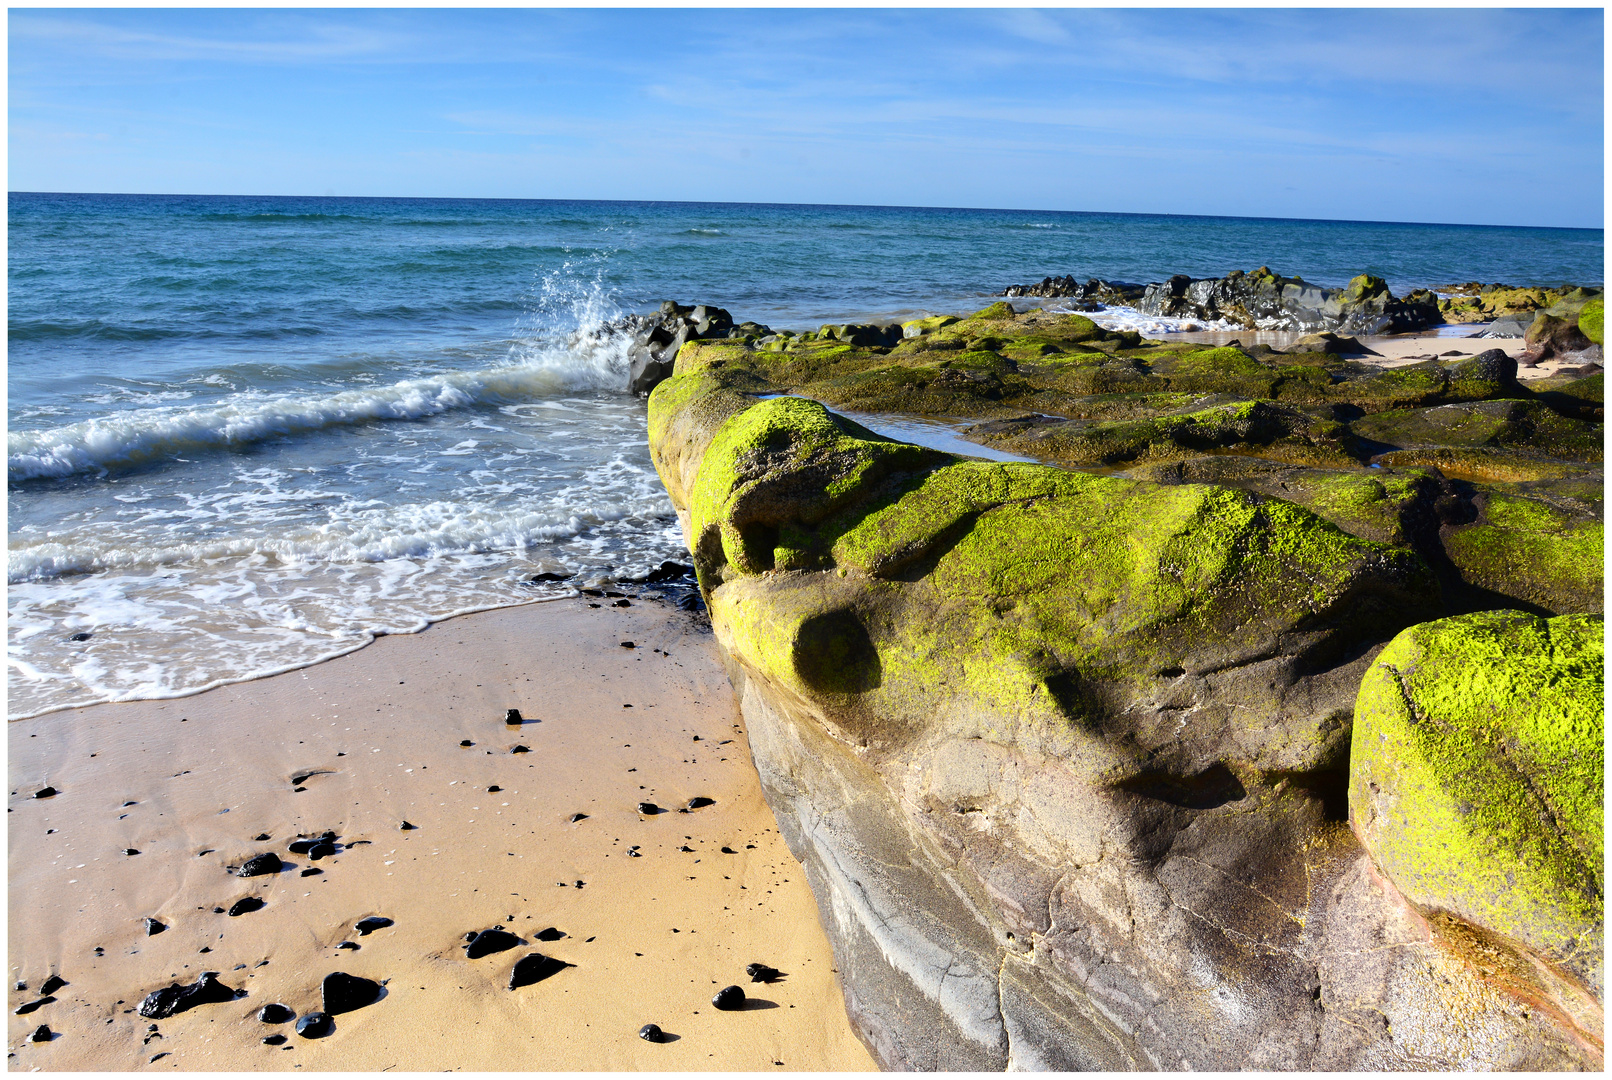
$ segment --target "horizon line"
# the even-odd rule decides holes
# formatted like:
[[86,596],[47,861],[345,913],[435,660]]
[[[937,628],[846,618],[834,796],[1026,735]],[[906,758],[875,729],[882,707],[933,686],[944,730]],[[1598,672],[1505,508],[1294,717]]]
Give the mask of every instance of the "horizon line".
[[1128,217],[1155,217],[1266,222],[1285,222],[1496,229],[1527,229],[1549,231],[1605,232],[1604,226],[1527,225],[1465,222],[1439,222],[1317,218],[1284,216],[1280,217],[1159,212],[1153,211],[1061,210],[1038,208],[937,206],[922,205],[667,199],[602,199],[547,197],[417,196],[151,192],[91,192],[8,190],[8,197],[21,195],[114,197],[282,199],[445,202],[576,203],[629,205],[736,206],[875,210],[920,210]]

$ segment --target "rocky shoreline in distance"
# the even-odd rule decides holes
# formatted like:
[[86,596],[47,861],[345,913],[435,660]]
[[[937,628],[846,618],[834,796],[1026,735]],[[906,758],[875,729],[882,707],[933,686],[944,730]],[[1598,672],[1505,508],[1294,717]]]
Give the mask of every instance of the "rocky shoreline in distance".
[[[854,1027],[884,1069],[1592,1069],[1603,1067],[1603,377],[1599,369],[1518,383],[1516,360],[1496,348],[1389,368],[1354,358],[1337,331],[1286,348],[1151,341],[1068,312],[1018,311],[1002,301],[968,316],[777,335],[762,327],[684,341],[649,399],[650,450],[683,528],[769,803],[816,896]],[[979,421],[965,435],[1041,463],[989,463],[883,438],[830,408]],[[1394,316],[1386,292],[1365,287],[1334,303],[1346,327]],[[1155,299],[1218,305],[1235,289],[1159,286]],[[1572,327],[1601,347],[1599,297],[1580,304]],[[1250,285],[1282,317],[1289,279]]]

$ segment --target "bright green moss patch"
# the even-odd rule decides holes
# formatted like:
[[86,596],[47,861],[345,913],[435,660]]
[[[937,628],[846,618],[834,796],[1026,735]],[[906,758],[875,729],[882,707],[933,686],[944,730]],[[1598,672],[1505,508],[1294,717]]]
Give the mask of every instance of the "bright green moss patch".
[[1525,942],[1599,986],[1603,901],[1603,654],[1601,618],[1592,615],[1549,619],[1498,610],[1442,620],[1407,629],[1380,654],[1361,686],[1355,715],[1350,792],[1351,819],[1378,866],[1410,900],[1425,908],[1448,911]]
[[1585,304],[1584,308],[1580,311],[1578,324],[1580,330],[1589,340],[1598,345],[1604,344],[1604,300],[1598,297]]

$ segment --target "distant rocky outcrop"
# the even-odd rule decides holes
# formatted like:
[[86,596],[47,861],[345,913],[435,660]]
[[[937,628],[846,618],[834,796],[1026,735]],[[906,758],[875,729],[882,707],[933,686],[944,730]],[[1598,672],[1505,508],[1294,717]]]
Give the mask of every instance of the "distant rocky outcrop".
[[[859,345],[822,334],[688,345],[649,402],[650,450],[684,530],[770,805],[817,898],[855,1029],[888,1069],[1596,1069],[1601,1066],[1600,878],[1594,875],[1601,777],[1599,649],[1601,494],[1597,377],[1526,390],[1501,352],[1382,371],[1310,344],[1300,352],[1165,344],[1101,329],[1083,316],[1017,312],[1002,302],[964,319],[915,321],[896,345]],[[818,403],[981,418],[973,437],[1068,466],[989,463],[887,440]],[[1416,854],[1447,841],[1495,862],[1467,880]],[[1566,719],[1534,754],[1527,703],[1548,697]],[[1538,829],[1493,832],[1542,808]],[[1418,746],[1360,745],[1366,730]],[[1425,775],[1456,780],[1430,803]],[[1394,672],[1403,675],[1404,710],[1394,715]]]

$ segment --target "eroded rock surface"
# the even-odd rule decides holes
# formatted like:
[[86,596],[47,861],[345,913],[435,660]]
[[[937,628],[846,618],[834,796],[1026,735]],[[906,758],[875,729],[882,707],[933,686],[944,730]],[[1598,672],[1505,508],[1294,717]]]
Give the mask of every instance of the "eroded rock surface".
[[[819,901],[854,1024],[883,1066],[902,1069],[1337,1068],[1596,1068],[1600,1051],[1576,1012],[1527,1007],[1513,984],[1493,977],[1491,929],[1422,912],[1382,878],[1348,825],[1348,757],[1357,687],[1384,644],[1405,628],[1443,616],[1460,580],[1442,545],[1481,496],[1486,516],[1501,496],[1431,468],[1367,468],[1347,419],[1441,402],[1494,400],[1519,391],[1504,373],[1471,361],[1394,374],[1354,368],[1334,354],[1207,357],[1102,331],[1077,316],[1017,316],[1003,303],[967,319],[929,325],[892,347],[797,338],[772,348],[697,344],[650,399],[651,452],[684,528],[770,804]],[[988,415],[1013,399],[1055,400],[1099,425],[1154,424],[1131,439],[1130,474],[975,461],[885,439],[793,392],[858,401],[900,391],[932,415]],[[1174,434],[1204,393],[1236,394],[1230,411],[1273,424],[1220,436],[1214,456]],[[1599,528],[1598,472],[1579,461],[1577,494],[1512,486],[1503,498],[1551,506],[1577,498]],[[1344,402],[1346,419],[1303,411]]]

